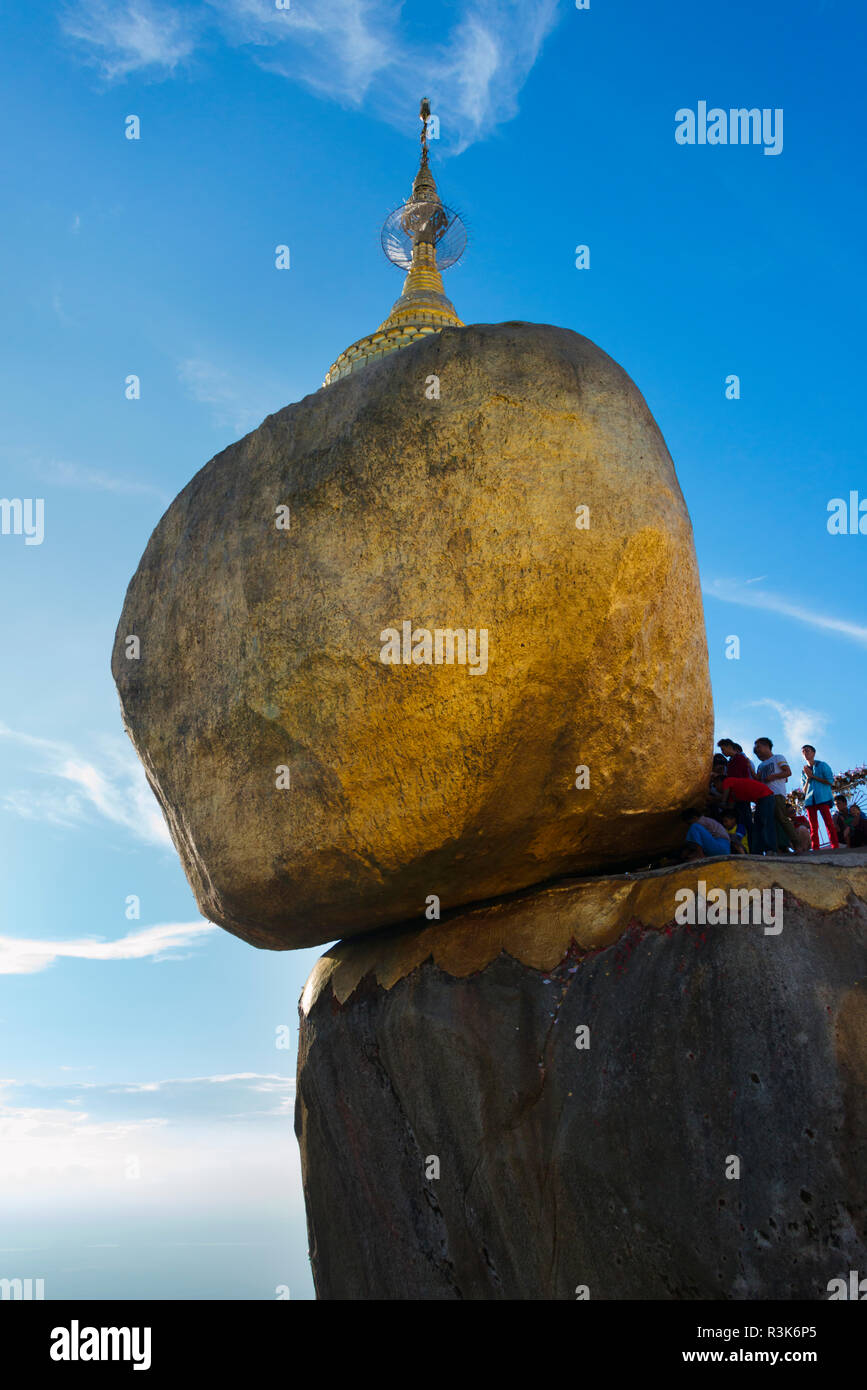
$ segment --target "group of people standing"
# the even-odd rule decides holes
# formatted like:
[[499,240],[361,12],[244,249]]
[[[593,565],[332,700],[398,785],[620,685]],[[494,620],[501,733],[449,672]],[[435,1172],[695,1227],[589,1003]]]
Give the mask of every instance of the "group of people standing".
[[682,812],[688,827],[682,857],[686,859],[731,853],[800,853],[820,848],[818,818],[822,818],[832,848],[867,846],[867,821],[856,804],[850,807],[845,796],[834,796],[834,775],[829,765],[816,757],[816,749],[811,745],[803,745],[804,764],[802,778],[806,816],[792,813],[788,802],[786,783],[794,775],[785,757],[774,753],[771,738],[756,738],[753,749],[757,764],[745,754],[741,745],[726,737],[719,740],[704,812],[693,807]]

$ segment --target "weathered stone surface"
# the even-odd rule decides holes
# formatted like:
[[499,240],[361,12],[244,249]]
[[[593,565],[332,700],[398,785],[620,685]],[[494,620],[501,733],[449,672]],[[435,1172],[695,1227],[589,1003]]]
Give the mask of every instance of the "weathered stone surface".
[[[703,785],[712,725],[704,627],[690,523],[665,443],[637,388],[611,358],[586,339],[563,328],[510,323],[445,330],[279,412],[198,472],[155,530],[128,592],[112,656],[125,722],[161,804],[201,909],[207,917],[259,946],[303,946],[422,916],[428,894],[438,894],[445,910],[566,874],[622,864],[681,839],[675,811]],[[466,665],[383,665],[381,632],[405,621],[420,629],[488,630],[488,670],[474,675]],[[280,505],[291,507],[291,531],[274,526]],[[141,638],[140,660],[126,656],[127,634]],[[589,767],[590,789],[575,789],[576,767]],[[291,791],[275,787],[280,765],[290,767]],[[590,529],[575,528],[577,507],[590,507]],[[439,399],[425,395],[431,377],[439,378]]]
[[[569,885],[460,915],[424,930],[395,929],[335,947],[318,963],[303,998],[296,1118],[305,1182],[312,1263],[319,1297],[366,1299],[573,1299],[584,1284],[591,1299],[827,1299],[829,1281],[867,1266],[867,856],[855,851],[832,861],[715,861],[642,876]],[[783,931],[773,936],[757,925],[675,926],[676,889],[697,887],[698,875],[712,887],[783,887]],[[589,1050],[574,1046],[579,1025],[590,1026]],[[740,1178],[725,1177],[730,1155],[740,1158]],[[432,1155],[440,1161],[439,1179],[425,1176]]]

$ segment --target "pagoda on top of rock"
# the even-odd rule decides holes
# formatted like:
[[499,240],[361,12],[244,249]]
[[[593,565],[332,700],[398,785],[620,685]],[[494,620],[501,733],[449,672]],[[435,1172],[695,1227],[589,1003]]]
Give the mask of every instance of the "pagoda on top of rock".
[[388,353],[399,349],[443,328],[464,326],[444,290],[441,273],[459,259],[466,245],[466,231],[460,216],[442,203],[429,164],[427,125],[431,113],[427,97],[420,104],[421,134],[421,158],[410,198],[390,215],[383,226],[381,240],[383,251],[391,262],[407,272],[403,288],[389,315],[376,331],[356,341],[341,354],[331,367],[323,384],[327,386]]

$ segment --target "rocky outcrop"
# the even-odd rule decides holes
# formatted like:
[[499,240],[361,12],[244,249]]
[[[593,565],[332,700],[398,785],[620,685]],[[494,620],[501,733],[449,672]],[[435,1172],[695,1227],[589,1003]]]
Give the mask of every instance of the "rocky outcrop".
[[665,443],[637,387],[601,349],[565,328],[510,323],[444,330],[284,409],[209,463],[178,496],[156,529],[127,594],[112,657],[125,723],[150,778],[203,915],[257,945],[284,948],[318,943],[418,917],[434,894],[447,910],[570,873],[621,865],[679,840],[676,810],[701,787],[711,735],[711,707],[702,610],[690,523]]
[[[822,859],[716,860],[643,875],[568,882],[461,913],[426,927],[394,929],[336,946],[318,963],[303,995],[296,1121],[302,1156],[313,1267],[319,1297],[365,1299],[825,1299],[830,1281],[867,1266],[867,853],[852,852]],[[782,890],[783,919],[749,924],[687,922],[692,891],[701,919],[701,881],[709,904],[744,907],[731,890]]]

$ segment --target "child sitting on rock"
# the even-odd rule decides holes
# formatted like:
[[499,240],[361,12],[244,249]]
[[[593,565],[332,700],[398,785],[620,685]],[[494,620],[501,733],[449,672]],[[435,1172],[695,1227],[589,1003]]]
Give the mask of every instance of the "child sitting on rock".
[[721,813],[720,818],[723,826],[730,837],[731,847],[731,852],[738,854],[749,854],[748,840],[746,827],[738,822],[736,814],[733,810],[728,810]]

